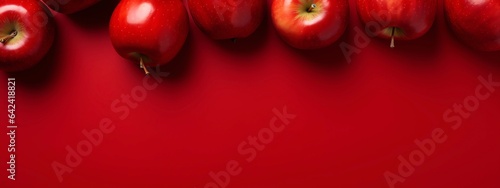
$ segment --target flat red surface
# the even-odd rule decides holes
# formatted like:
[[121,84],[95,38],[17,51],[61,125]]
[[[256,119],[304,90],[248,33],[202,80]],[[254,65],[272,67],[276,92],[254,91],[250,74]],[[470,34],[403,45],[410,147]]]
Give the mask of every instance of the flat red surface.
[[[487,53],[477,52],[465,46],[451,34],[440,10],[435,25],[428,34],[418,40],[406,42],[397,41],[397,49],[389,49],[389,41],[373,39],[368,46],[352,56],[352,62],[348,64],[339,46],[342,41],[354,45],[355,27],[362,28],[352,7],[349,30],[337,43],[326,49],[314,51],[301,51],[290,48],[278,38],[270,22],[266,21],[255,34],[234,44],[229,41],[211,41],[191,22],[191,32],[184,48],[176,59],[161,70],[170,73],[156,88],[147,91],[145,97],[128,107],[121,98],[142,89],[144,75],[139,68],[116,54],[109,40],[107,23],[116,1],[105,1],[89,9],[72,16],[56,15],[58,35],[52,51],[38,66],[26,72],[9,75],[3,74],[5,115],[0,118],[2,125],[7,126],[7,77],[16,77],[16,120],[18,127],[16,134],[16,181],[7,180],[8,171],[2,170],[0,182],[4,187],[73,187],[78,188],[101,187],[215,187],[209,172],[224,175],[227,163],[239,163],[238,173],[228,179],[221,178],[228,188],[323,187],[389,187],[384,175],[387,171],[398,175],[399,155],[408,160],[409,155],[420,151],[414,141],[430,138],[433,131],[442,129],[447,139],[435,148],[402,182],[395,183],[395,187],[420,188],[463,187],[500,188],[500,115],[500,87],[485,88],[478,78],[491,76],[494,81],[500,81],[500,52]],[[99,128],[100,122],[108,117],[115,129],[105,134],[101,143],[93,146],[91,151],[58,180],[52,166],[56,162],[66,166],[67,148],[77,149],[79,144],[88,142],[82,131]],[[289,114],[296,115],[281,132],[274,133],[272,138],[262,135],[267,144],[251,146],[248,139],[266,132],[271,121],[277,119],[276,126],[282,123],[273,110],[283,111],[285,107]],[[463,104],[464,100],[471,102],[465,118],[454,113],[449,116],[461,120],[461,127],[452,130],[455,121],[447,122],[443,114],[455,104]],[[8,168],[7,135],[3,132],[1,156],[4,170]],[[488,96],[474,105],[476,87],[482,87],[479,93]],[[113,109],[113,104],[122,110]]]

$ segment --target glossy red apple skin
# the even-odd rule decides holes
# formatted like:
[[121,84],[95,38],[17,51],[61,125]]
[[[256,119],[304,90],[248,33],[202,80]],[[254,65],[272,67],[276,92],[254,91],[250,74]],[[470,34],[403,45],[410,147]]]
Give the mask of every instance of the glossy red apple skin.
[[454,32],[458,38],[474,48],[483,51],[500,51],[500,0],[478,0],[474,1],[468,0],[444,0],[445,9],[445,13],[450,27]]
[[109,29],[110,38],[113,45],[118,54],[134,62],[139,63],[142,57],[145,65],[152,66],[165,64],[172,60],[180,50],[185,42],[189,31],[189,20],[187,12],[181,0],[122,0],[117,6],[111,17]]
[[80,11],[89,7],[102,0],[41,0],[45,3],[53,10],[60,13],[67,14],[71,14]]
[[[314,0],[310,1],[296,0],[276,0],[272,2],[271,10],[271,14],[274,27],[281,38],[288,44],[293,47],[300,49],[316,49],[326,47],[332,44],[341,37],[345,31],[348,24],[349,10],[348,0]],[[309,8],[313,2],[317,7],[311,12],[307,12],[308,6]]]
[[55,23],[49,10],[44,4],[37,0],[0,0],[0,38],[11,34],[14,30],[18,32],[15,37],[0,44],[0,69],[10,72],[19,71],[30,68],[39,62],[47,53],[53,44],[55,32]]
[[[380,24],[383,26],[373,32],[379,37],[389,39],[392,35],[392,27],[399,28],[395,33],[394,38],[400,40],[412,40],[420,37],[429,31],[433,24],[436,17],[437,7],[437,0],[357,0],[356,4],[357,8],[357,11],[361,21],[365,24],[371,22],[375,22]],[[386,23],[380,23],[379,17],[383,17],[386,19]]]
[[190,13],[194,21],[200,30],[213,39],[219,40],[222,39],[227,39],[244,38],[250,36],[259,26],[262,22],[265,14],[265,8],[266,0],[187,0]]

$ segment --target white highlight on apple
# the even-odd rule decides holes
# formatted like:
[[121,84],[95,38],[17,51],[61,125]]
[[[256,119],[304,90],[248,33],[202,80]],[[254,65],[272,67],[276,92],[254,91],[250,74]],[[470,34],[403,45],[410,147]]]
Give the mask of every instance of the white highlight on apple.
[[27,12],[27,10],[21,6],[15,5],[6,5],[1,7],[0,8],[0,14],[1,14],[7,11],[15,11],[21,14],[22,15],[26,14]]
[[485,1],[487,0],[469,0],[469,3],[475,5],[481,5],[487,2]]
[[[10,50],[16,50],[22,47],[23,46],[24,46],[26,40],[24,39],[22,40],[14,42],[16,43],[10,44],[10,43],[6,45],[5,44],[5,49]],[[26,37],[27,39],[27,36]]]
[[127,17],[127,22],[131,24],[141,24],[143,23],[153,14],[154,10],[153,6],[149,2],[146,2],[142,3],[138,6],[137,7],[130,10]]
[[[284,4],[287,5],[291,4],[292,2],[292,0],[285,0]],[[288,6],[283,6],[286,7],[290,7]]]
[[321,13],[321,14],[313,19],[309,20],[306,20],[304,23],[304,25],[309,26],[309,25],[313,25],[322,20],[323,20],[326,14],[325,13]]

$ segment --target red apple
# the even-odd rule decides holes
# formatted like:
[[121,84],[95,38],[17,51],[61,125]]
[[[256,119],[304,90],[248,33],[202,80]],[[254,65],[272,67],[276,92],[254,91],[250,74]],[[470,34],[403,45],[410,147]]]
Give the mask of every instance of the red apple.
[[57,12],[59,12],[65,14],[71,14],[87,8],[95,4],[101,0],[41,0],[45,3],[52,9]]
[[0,69],[7,71],[20,71],[31,67],[40,61],[46,54],[52,46],[55,32],[55,25],[51,14],[49,10],[44,4],[37,0],[0,0]]
[[213,39],[232,39],[248,37],[250,35],[256,30],[263,20],[265,13],[265,0],[188,0],[188,8],[193,19],[196,24],[200,29],[203,32]]
[[[372,31],[374,35],[382,38],[391,39],[391,47],[394,48],[394,39],[403,40],[412,40],[423,36],[432,26],[436,17],[437,7],[437,0],[357,0],[357,10],[361,20],[367,28],[372,23],[378,23],[380,27],[375,27],[374,31]],[[385,17],[383,22],[381,21],[381,17]]]
[[187,37],[189,30],[189,20],[187,12],[181,0],[122,0],[117,6],[111,17],[109,31],[111,41],[116,51],[123,57],[139,63],[148,75],[147,66],[153,66],[165,64],[175,57],[182,47]]
[[300,49],[311,49],[322,48],[330,45],[336,41],[345,31],[348,23],[349,9],[348,0],[274,0],[271,9],[271,15],[275,29],[284,41],[293,47]]
[[469,45],[479,50],[488,51],[496,51],[500,50],[500,0],[444,0],[445,9],[445,13],[451,28],[459,38]]

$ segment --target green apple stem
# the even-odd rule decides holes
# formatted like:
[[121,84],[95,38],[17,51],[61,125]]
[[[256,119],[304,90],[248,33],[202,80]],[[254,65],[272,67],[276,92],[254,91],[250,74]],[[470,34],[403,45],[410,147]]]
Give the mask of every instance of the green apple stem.
[[394,37],[395,31],[395,27],[392,27],[391,40],[391,42],[390,47],[393,48],[395,47],[395,35]]
[[144,71],[146,75],[149,75],[150,73],[145,65],[144,64],[142,56],[140,59],[140,69],[141,67]]
[[15,37],[16,35],[17,37],[18,32],[15,30],[13,31],[7,36],[0,38],[0,43],[3,43],[4,44]]
[[317,6],[317,5],[313,3],[314,4],[310,4],[312,5],[308,8],[307,12],[312,12]]

